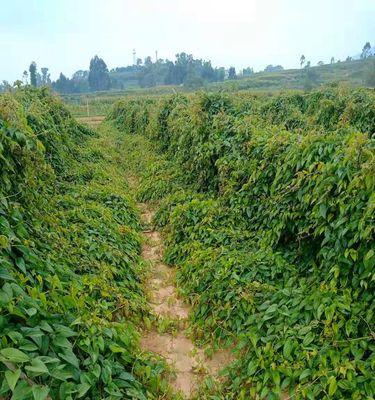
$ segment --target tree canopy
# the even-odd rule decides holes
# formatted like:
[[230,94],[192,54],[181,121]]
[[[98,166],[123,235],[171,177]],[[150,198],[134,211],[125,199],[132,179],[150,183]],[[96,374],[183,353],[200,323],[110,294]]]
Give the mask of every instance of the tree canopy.
[[90,61],[90,65],[88,77],[89,86],[92,91],[108,90],[110,87],[110,80],[107,66],[104,60],[95,55]]

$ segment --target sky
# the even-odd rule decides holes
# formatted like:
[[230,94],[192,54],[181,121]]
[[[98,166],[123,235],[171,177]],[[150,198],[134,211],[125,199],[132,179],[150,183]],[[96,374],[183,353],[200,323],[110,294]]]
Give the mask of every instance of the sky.
[[298,67],[301,53],[314,65],[319,61],[329,62],[331,57],[343,60],[349,55],[359,54],[366,40],[375,45],[375,0],[173,0],[0,0],[0,80],[13,81],[20,78],[31,61],[35,61],[39,67],[48,67],[54,80],[62,72],[69,77],[77,70],[88,68],[91,57],[97,54],[105,60],[109,69],[132,64],[134,48],[138,57],[143,58],[149,55],[154,58],[157,50],[159,58],[174,59],[175,54],[183,51],[193,54],[195,58],[210,59],[215,66],[235,66],[238,70],[251,65],[257,72],[269,64],[280,64],[286,68]]

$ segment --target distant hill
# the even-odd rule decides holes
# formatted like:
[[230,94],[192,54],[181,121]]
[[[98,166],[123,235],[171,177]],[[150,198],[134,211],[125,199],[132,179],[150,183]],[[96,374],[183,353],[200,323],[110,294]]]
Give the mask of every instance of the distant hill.
[[362,86],[366,86],[365,81],[366,72],[371,68],[375,68],[375,57],[371,58],[340,62],[307,68],[285,70],[276,72],[259,72],[245,78],[239,78],[235,80],[218,83],[209,84],[210,89],[239,90],[277,91],[287,89],[308,89],[332,83],[340,83],[355,87]]

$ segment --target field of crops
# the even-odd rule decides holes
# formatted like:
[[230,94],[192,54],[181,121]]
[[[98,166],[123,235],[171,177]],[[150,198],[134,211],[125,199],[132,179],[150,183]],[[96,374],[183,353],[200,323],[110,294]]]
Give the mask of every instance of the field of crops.
[[[149,264],[141,256],[142,228],[137,201],[156,208],[153,225],[162,232],[164,261],[176,271],[176,285],[184,300],[191,305],[187,330],[195,344],[211,350],[227,349],[235,355],[218,380],[206,377],[191,398],[216,400],[253,399],[340,399],[367,400],[375,398],[375,240],[375,92],[370,90],[328,87],[307,93],[293,92],[270,96],[245,92],[130,96],[113,104],[113,99],[98,105],[101,113],[109,111],[105,122],[95,121],[95,130],[78,123],[60,100],[46,89],[23,88],[0,96],[0,399],[24,400],[63,399],[181,399],[169,386],[173,372],[162,358],[141,348],[140,339],[144,330],[157,329],[174,335],[179,328],[175,321],[155,321],[146,295]],[[139,181],[134,190],[130,182]]]
[[165,394],[168,390],[162,379],[165,367],[162,362],[145,357],[140,351],[138,329],[149,314],[141,284],[143,269],[139,254],[140,247],[139,220],[127,187],[121,162],[124,143],[123,139],[104,129],[97,133],[77,123],[58,99],[50,95],[49,90],[21,89],[16,92],[0,95],[0,398],[17,400],[70,399],[112,399],[117,398],[152,399]]
[[163,231],[166,244],[165,261],[177,267],[177,283],[192,306],[190,321],[193,334],[198,342],[235,347],[236,360],[229,366],[224,384],[219,387],[208,382],[197,398],[218,399],[372,399],[375,395],[375,319],[374,276],[375,146],[375,95],[373,91],[330,87],[305,94],[293,93],[267,97],[248,94],[206,94],[166,96],[162,98],[130,98],[118,102],[107,117],[126,135],[141,135],[154,146],[156,157],[143,172],[138,199],[155,202],[158,208],[154,221]]

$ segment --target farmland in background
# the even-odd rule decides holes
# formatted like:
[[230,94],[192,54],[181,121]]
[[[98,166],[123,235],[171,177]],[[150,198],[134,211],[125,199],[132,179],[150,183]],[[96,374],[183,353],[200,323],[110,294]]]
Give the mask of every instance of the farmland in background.
[[197,90],[210,92],[215,91],[234,92],[247,90],[259,95],[272,95],[287,90],[299,90],[311,89],[328,84],[356,87],[366,86],[366,77],[370,70],[375,68],[375,62],[372,58],[364,60],[348,61],[303,69],[294,69],[275,72],[260,72],[248,77],[243,77],[233,80],[207,84],[198,89],[184,86],[160,86],[148,88],[134,88],[126,90],[117,90],[96,92],[84,94],[67,94],[61,96],[74,116],[105,116],[115,101],[125,96],[158,96],[176,93],[192,93]]

